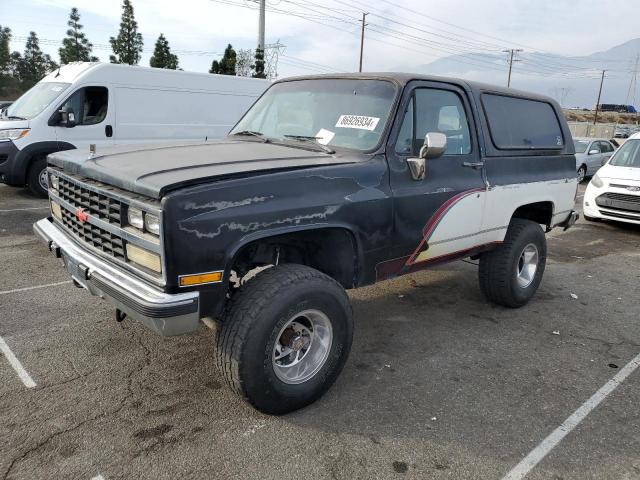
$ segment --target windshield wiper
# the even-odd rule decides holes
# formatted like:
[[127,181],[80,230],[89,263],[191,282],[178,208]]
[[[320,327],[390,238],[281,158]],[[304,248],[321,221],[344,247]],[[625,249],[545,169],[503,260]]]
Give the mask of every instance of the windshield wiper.
[[5,116],[1,118],[3,118],[9,120],[27,120],[26,118],[18,116]]
[[292,135],[286,134],[282,137],[289,138],[295,140],[312,143],[320,148],[325,152],[331,154],[335,153],[335,151],[327,146],[322,144],[317,141],[324,137],[311,136],[297,135]]
[[264,143],[269,143],[269,139],[265,137],[263,133],[255,131],[247,130],[241,130],[243,131],[236,132],[230,135],[235,136],[254,136],[259,138],[263,140]]

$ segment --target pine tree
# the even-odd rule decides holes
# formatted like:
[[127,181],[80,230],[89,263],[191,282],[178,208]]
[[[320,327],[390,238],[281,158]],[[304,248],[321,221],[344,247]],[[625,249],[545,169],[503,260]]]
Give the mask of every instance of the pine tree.
[[73,7],[70,13],[68,24],[69,28],[66,33],[67,37],[63,39],[63,47],[59,49],[60,60],[61,64],[65,64],[77,61],[87,62],[90,61],[95,62],[100,60],[96,57],[91,55],[93,46],[85,36],[84,32],[81,31],[84,26],[79,23],[80,17],[77,8]]
[[0,98],[9,95],[9,90],[14,87],[16,82],[13,76],[13,63],[9,46],[12,34],[10,28],[0,26]]
[[15,64],[16,73],[20,81],[22,88],[26,89],[30,88],[47,74],[59,66],[50,58],[49,54],[44,54],[39,47],[39,41],[36,33],[32,31],[28,37],[22,57],[16,52],[11,56]]
[[217,60],[213,60],[210,68],[209,73],[214,74],[220,74],[221,72],[221,64]]
[[236,53],[231,44],[229,44],[225,50],[221,61],[220,62],[220,73],[226,75],[236,75]]
[[253,78],[267,78],[264,72],[265,70],[264,53],[264,49],[258,47],[255,52],[255,63],[253,67],[254,71]]
[[170,69],[176,70],[178,67],[178,59],[177,55],[171,53],[169,43],[162,33],[161,33],[156,42],[153,55],[150,59],[150,67]]
[[117,37],[111,37],[110,41],[114,55],[110,55],[110,63],[116,63],[134,65],[138,64],[140,60],[143,47],[143,42],[142,35],[137,31],[138,26],[135,20],[133,7],[130,0],[124,0],[123,5],[123,13],[121,18],[120,29]]
[[253,68],[254,52],[250,49],[241,49],[237,51],[236,64],[236,75],[244,77],[251,77],[253,73]]

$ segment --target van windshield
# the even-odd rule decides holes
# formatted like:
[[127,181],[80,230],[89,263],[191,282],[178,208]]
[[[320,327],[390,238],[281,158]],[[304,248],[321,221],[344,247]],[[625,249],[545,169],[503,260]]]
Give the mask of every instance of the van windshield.
[[69,87],[70,83],[50,82],[46,82],[37,84],[25,93],[8,108],[6,115],[6,119],[31,119],[39,114],[54,100],[65,90]]
[[275,140],[316,142],[322,145],[333,147],[340,147],[365,151],[375,148],[379,143],[398,91],[391,82],[381,80],[339,79],[310,79],[283,82],[273,85],[255,104],[230,133],[230,135],[252,135]]
[[619,148],[611,159],[609,164],[613,166],[625,167],[640,168],[640,140],[633,139],[635,140],[628,140]]

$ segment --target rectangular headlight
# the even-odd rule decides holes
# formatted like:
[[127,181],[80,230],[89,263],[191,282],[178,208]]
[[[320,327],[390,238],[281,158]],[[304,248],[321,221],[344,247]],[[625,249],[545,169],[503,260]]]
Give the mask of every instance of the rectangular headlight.
[[144,213],[144,221],[145,229],[152,234],[159,235],[160,231],[159,219],[158,216],[148,213]]
[[62,220],[61,206],[57,203],[52,201],[51,204],[51,209],[53,216],[57,218],[58,220]]
[[59,179],[57,175],[53,174],[49,174],[49,185],[53,190],[58,191],[59,187]]
[[129,207],[127,217],[128,215],[128,223],[132,226],[141,230],[143,230],[144,226],[143,212],[139,209],[134,207]]
[[156,254],[136,246],[130,243],[126,243],[126,251],[128,260],[129,260],[158,273],[162,272],[160,256]]

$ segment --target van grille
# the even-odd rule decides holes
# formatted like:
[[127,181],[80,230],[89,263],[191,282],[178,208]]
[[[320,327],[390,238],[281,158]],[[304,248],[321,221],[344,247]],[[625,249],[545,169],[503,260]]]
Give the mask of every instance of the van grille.
[[633,195],[610,192],[608,192],[596,198],[596,204],[601,207],[613,210],[616,210],[640,213],[640,195]]
[[89,215],[115,225],[122,226],[122,216],[121,214],[123,210],[121,202],[113,198],[86,188],[63,177],[59,177],[59,185],[58,194],[60,198],[68,202],[75,208],[83,208]]
[[75,215],[66,209],[62,209],[62,223],[78,237],[90,245],[115,258],[125,260],[124,243],[122,238],[87,222],[81,223],[76,219]]

